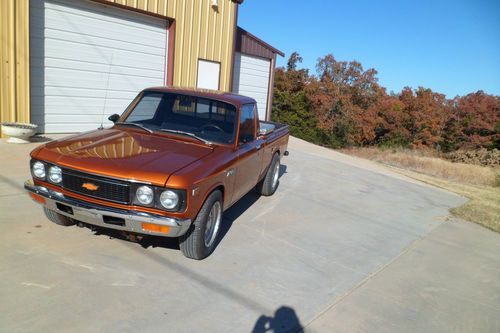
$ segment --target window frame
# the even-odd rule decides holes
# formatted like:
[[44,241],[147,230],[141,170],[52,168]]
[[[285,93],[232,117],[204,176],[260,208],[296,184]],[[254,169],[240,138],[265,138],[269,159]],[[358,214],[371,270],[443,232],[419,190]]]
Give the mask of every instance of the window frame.
[[[195,94],[157,90],[143,90],[137,95],[127,107],[121,115],[118,122],[123,122],[129,117],[130,113],[134,110],[136,106],[146,94],[152,93],[169,94],[173,94],[189,96],[196,98],[204,99],[210,101],[209,118],[206,119],[212,119],[212,108],[217,107],[216,103],[226,104],[230,106],[234,107],[235,116],[234,131],[234,139],[232,143],[228,143],[212,142],[216,145],[221,146],[231,147],[236,150],[238,146],[239,122],[243,105],[239,106],[238,104],[229,102],[224,100],[220,100],[216,98],[211,98],[207,96],[200,96]],[[167,132],[159,132],[155,131],[155,134],[164,135],[168,135]],[[227,113],[224,114],[224,120],[227,116]],[[195,116],[197,111],[195,110]]]

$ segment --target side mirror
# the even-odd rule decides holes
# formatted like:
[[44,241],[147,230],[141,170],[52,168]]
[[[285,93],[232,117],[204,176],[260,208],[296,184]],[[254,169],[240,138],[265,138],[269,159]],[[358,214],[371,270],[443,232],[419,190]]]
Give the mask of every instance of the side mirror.
[[268,123],[262,122],[260,123],[259,136],[266,136],[273,132],[275,128],[275,125]]
[[121,115],[116,114],[112,114],[112,115],[108,117],[108,120],[113,121],[111,122],[115,123],[119,120],[120,116]]

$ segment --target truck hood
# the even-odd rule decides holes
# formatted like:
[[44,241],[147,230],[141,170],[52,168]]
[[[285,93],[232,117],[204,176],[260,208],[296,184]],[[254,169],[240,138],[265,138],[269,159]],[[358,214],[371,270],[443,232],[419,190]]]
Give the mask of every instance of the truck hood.
[[33,151],[31,155],[34,158],[57,164],[59,166],[106,176],[145,182],[163,186],[167,181],[170,175],[209,154],[213,151],[212,147],[200,145],[191,142],[174,140],[165,136],[118,129],[108,129],[89,132],[51,142]]

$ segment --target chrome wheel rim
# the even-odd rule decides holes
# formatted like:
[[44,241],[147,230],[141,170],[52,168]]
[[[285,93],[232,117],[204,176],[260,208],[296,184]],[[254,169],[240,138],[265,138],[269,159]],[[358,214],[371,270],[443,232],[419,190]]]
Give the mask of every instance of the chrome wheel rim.
[[204,243],[207,248],[211,246],[214,242],[216,238],[220,224],[222,214],[222,210],[221,203],[218,201],[213,204],[213,205],[208,216],[206,223],[204,237]]
[[279,159],[276,164],[273,176],[273,188],[275,188],[276,187],[278,182],[279,176],[279,174],[280,164]]

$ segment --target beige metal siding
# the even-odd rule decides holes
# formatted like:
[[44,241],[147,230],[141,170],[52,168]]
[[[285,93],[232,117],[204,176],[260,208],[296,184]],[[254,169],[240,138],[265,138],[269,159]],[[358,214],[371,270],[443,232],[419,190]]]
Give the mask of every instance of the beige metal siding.
[[[218,10],[213,9],[209,0],[99,0],[99,2],[113,3],[131,8],[174,19],[176,23],[174,62],[174,75],[173,82],[175,86],[196,87],[198,58],[221,63],[220,90],[231,91],[231,83],[234,37],[237,4],[231,0],[219,0]],[[0,121],[14,121],[29,122],[30,109],[29,80],[29,0],[0,0],[0,26],[1,30],[0,73],[1,82],[0,89]]]
[[0,23],[1,39],[0,64],[0,122],[10,121],[29,122],[29,31],[29,4],[28,0],[0,0]]

